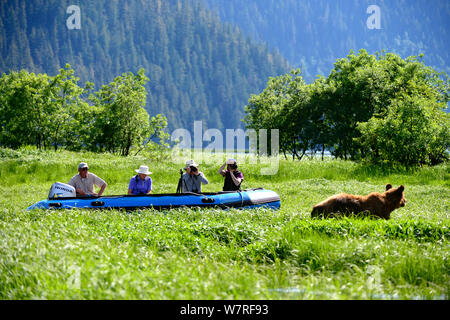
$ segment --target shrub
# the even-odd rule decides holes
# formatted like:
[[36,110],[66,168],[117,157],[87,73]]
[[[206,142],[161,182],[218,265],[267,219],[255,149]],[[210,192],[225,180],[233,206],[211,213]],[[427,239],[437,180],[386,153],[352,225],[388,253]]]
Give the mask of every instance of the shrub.
[[366,148],[368,161],[375,163],[386,163],[394,165],[414,166],[421,165],[436,165],[449,159],[448,149],[450,145],[450,116],[436,104],[422,98],[407,97],[403,99],[395,101],[388,109],[386,116],[382,118],[374,116],[367,122],[357,125],[362,135],[358,140]]

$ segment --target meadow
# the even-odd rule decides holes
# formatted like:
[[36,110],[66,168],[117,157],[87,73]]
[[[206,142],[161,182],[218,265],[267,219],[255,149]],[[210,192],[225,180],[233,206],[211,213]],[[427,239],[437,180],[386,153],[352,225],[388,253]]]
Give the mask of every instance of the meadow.
[[[414,170],[385,169],[348,161],[321,159],[296,161],[280,159],[278,173],[269,177],[260,174],[261,164],[241,164],[240,169],[245,175],[244,188],[263,187],[277,192],[281,198],[281,209],[277,211],[262,209],[247,210],[183,209],[164,211],[145,210],[133,212],[110,210],[25,210],[28,206],[47,197],[51,184],[57,181],[66,182],[73,176],[80,161],[86,161],[92,171],[109,183],[104,195],[125,194],[130,178],[141,164],[149,165],[154,185],[154,193],[175,192],[182,164],[170,159],[149,159],[143,156],[121,157],[109,154],[39,151],[29,147],[16,151],[0,148],[0,299],[442,299],[447,300],[450,294],[449,231],[450,221],[450,168],[448,164]],[[383,191],[387,182],[395,186],[405,185],[406,206],[393,212],[389,221],[367,218],[311,219],[310,214],[313,205],[336,193],[343,192],[358,194]],[[211,182],[202,188],[204,192],[220,191],[224,181],[217,172],[222,162],[211,157],[201,164],[200,169]]]

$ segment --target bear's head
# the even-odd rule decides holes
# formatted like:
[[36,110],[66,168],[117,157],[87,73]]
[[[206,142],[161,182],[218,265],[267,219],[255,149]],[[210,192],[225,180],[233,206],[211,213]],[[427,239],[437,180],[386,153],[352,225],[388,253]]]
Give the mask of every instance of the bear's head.
[[395,209],[400,207],[404,207],[405,206],[407,201],[404,195],[404,187],[402,184],[401,186],[397,188],[393,188],[391,184],[387,184],[386,187],[386,192],[385,192],[387,200],[388,200],[390,205],[392,205]]

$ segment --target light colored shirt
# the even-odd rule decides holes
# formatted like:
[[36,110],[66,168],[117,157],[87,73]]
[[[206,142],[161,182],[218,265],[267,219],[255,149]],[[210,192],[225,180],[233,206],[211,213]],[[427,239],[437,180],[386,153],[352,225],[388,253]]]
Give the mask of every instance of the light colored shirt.
[[98,186],[98,187],[102,187],[106,182],[102,179],[100,178],[96,175],[90,172],[88,172],[86,178],[83,178],[78,174],[72,177],[72,179],[67,183],[72,186],[76,189],[80,189],[87,194],[91,194],[95,193],[94,186],[94,184]]
[[182,193],[188,192],[192,192],[197,193],[202,192],[201,187],[202,189],[202,182],[203,184],[207,184],[209,183],[205,176],[201,171],[198,176],[194,175],[187,174],[187,173],[183,174],[182,179],[183,179],[182,186]]

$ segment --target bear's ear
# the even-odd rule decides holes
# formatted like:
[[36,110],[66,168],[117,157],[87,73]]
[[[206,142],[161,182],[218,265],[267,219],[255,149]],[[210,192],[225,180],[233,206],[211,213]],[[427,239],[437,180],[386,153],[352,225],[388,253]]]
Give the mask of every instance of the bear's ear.
[[386,183],[386,191],[387,191],[392,188],[392,185],[388,183],[387,185]]
[[402,184],[397,190],[399,192],[403,192],[405,188],[404,187]]

